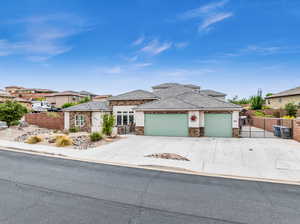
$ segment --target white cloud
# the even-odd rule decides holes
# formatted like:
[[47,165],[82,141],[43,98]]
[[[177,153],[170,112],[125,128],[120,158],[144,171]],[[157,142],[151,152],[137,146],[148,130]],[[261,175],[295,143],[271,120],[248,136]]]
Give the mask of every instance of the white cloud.
[[224,6],[228,1],[229,0],[222,0],[224,1],[210,3],[202,6],[198,8],[190,10],[187,11],[178,16],[181,19],[190,19],[200,17],[210,13],[218,9],[219,8]]
[[171,48],[172,46],[172,42],[160,42],[156,39],[154,39],[145,46],[139,51],[146,53],[147,53],[151,55],[157,55]]
[[13,21],[13,23],[21,24],[25,28],[25,32],[20,33],[19,36],[23,38],[18,41],[0,40],[0,56],[13,55],[20,55],[25,56],[26,59],[36,62],[48,60],[50,58],[62,54],[71,50],[73,47],[66,44],[67,38],[86,31],[91,30],[84,21],[78,17],[72,15],[64,14],[60,14],[58,15],[49,15],[34,17],[25,18]]
[[216,23],[220,22],[234,15],[231,13],[218,13],[207,17],[203,20],[202,24],[199,25],[199,30],[203,30],[207,29],[212,25]]
[[221,55],[227,57],[236,57],[246,55],[250,55],[252,54],[264,56],[278,54],[296,54],[300,53],[300,46],[291,46],[273,45],[250,45],[248,46],[229,53],[225,53]]
[[224,13],[223,8],[228,2],[228,0],[222,0],[222,1],[210,3],[202,6],[198,8],[187,11],[178,16],[179,19],[184,20],[198,18],[202,19],[199,25],[199,31],[209,31],[212,25],[222,21],[233,16],[233,12],[225,12]]
[[137,46],[143,43],[145,39],[145,38],[146,37],[142,36],[140,37],[133,42],[132,45]]

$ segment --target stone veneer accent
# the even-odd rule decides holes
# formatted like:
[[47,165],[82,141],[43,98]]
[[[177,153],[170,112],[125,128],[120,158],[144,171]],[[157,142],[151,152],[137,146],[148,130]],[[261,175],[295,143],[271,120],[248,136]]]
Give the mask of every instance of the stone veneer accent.
[[147,103],[153,101],[153,99],[145,99],[143,100],[113,100],[109,101],[110,106],[123,106],[138,105]]
[[189,127],[189,136],[192,137],[203,137],[204,135],[204,127],[195,128],[191,127]]
[[76,127],[75,124],[75,116],[78,115],[84,115],[85,119],[85,125],[79,129],[81,130],[79,131],[90,132],[91,132],[92,124],[92,112],[70,112],[70,128],[72,128]]
[[232,128],[232,136],[236,138],[240,137],[240,132],[239,128]]
[[189,136],[192,137],[200,137],[200,128],[189,127]]
[[144,135],[144,127],[140,126],[136,126],[135,129],[135,134],[138,135]]

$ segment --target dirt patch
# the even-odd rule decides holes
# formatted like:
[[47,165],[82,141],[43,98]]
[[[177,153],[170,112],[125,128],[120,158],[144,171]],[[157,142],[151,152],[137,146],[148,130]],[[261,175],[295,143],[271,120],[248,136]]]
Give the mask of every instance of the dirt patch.
[[191,161],[185,157],[181,156],[177,154],[171,153],[159,153],[157,154],[146,155],[145,157],[150,157],[154,158],[167,159],[175,160],[186,161]]

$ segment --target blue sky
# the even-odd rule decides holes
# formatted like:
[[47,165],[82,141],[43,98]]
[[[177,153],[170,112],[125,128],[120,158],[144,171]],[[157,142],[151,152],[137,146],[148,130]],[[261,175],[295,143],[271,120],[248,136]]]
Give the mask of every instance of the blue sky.
[[58,90],[88,90],[100,94],[115,94],[134,89],[148,89],[153,85],[163,82],[177,82],[198,84],[203,87],[226,92],[231,97],[235,95],[248,96],[255,94],[258,88],[262,88],[264,92],[276,92],[300,85],[300,1],[296,0],[187,0],[109,0],[63,0],[8,0],[1,3],[6,7],[0,7],[0,88],[10,85],[20,85],[28,87],[47,88]]

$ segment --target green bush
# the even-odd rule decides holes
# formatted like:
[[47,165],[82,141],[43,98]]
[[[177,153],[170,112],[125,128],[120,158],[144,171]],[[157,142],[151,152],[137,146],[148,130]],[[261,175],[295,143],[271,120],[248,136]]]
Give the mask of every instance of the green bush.
[[101,133],[98,132],[94,132],[90,134],[90,140],[93,142],[99,141],[103,139],[103,137]]
[[80,128],[78,127],[73,127],[69,129],[70,134],[71,133],[75,133],[80,131]]
[[11,126],[17,126],[22,122],[18,121],[12,121],[10,125]]
[[254,116],[261,117],[265,117],[265,113],[262,111],[255,111],[254,114]]
[[110,136],[112,134],[112,130],[114,126],[115,122],[115,119],[113,115],[105,114],[103,117],[103,124],[102,133],[108,136]]
[[250,102],[252,111],[253,110],[261,110],[263,106],[264,103],[264,99],[260,96],[259,95],[251,97]]
[[66,103],[62,105],[62,108],[66,108],[77,105],[79,103]]
[[10,126],[15,122],[19,121],[28,111],[26,107],[19,103],[15,101],[7,101],[5,102],[0,104],[0,121],[4,121]]
[[83,99],[79,101],[79,104],[85,103],[91,101],[91,98],[89,97],[84,97]]
[[293,103],[289,103],[285,105],[285,109],[287,113],[288,116],[292,117],[296,117],[297,113],[297,109],[298,109],[297,105]]

